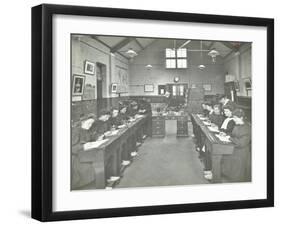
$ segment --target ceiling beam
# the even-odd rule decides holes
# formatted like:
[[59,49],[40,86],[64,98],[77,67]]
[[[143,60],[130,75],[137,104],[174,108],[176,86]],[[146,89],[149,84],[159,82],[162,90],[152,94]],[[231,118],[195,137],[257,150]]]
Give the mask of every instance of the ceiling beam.
[[213,40],[207,47],[207,49],[210,49],[214,46],[215,42]]
[[237,48],[228,42],[221,42],[224,46],[228,48],[233,50],[237,50]]
[[132,59],[122,53],[118,52],[117,53],[128,60]]
[[135,41],[141,49],[142,51],[144,48],[140,42],[139,42],[137,38],[134,39]]
[[111,52],[114,53],[116,52],[128,44],[133,40],[135,39],[133,38],[125,38],[125,39],[121,41],[111,48]]
[[228,58],[227,57],[236,52],[238,52],[236,50],[232,49],[228,54],[223,57],[224,60]]
[[[192,41],[187,39],[187,40],[182,40],[182,42],[177,46],[177,48],[188,48],[185,46],[188,45]],[[188,43],[185,42],[189,41]],[[186,43],[186,44],[185,44]],[[185,44],[185,45],[184,44]],[[184,45],[184,46],[183,45]]]
[[90,37],[95,40],[106,46],[106,47],[110,49],[111,52],[111,47],[107,44],[101,40],[96,36],[91,35]]

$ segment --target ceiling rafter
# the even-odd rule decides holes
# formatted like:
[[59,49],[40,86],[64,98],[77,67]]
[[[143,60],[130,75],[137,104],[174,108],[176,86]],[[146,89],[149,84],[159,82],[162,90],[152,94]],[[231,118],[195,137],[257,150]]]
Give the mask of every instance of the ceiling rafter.
[[135,41],[141,49],[142,51],[144,48],[142,44],[141,44],[137,38],[134,38]]
[[214,46],[215,42],[216,41],[212,41],[207,47],[207,49],[210,49]]
[[128,44],[135,39],[133,38],[125,38],[125,39],[121,41],[111,48],[111,52],[114,53],[116,52]]
[[[99,42],[108,48],[109,48],[111,53],[113,53],[112,48],[113,47],[111,47],[107,44],[98,38],[98,37],[91,35],[90,37],[95,40]],[[130,58],[119,52],[117,53],[120,54],[120,55],[128,60],[130,59]]]
[[116,53],[127,59],[128,60],[132,59],[122,53],[118,52]]
[[91,35],[90,37],[95,40],[106,46],[106,47],[110,49],[111,52],[111,47],[107,44],[101,40],[96,36]]
[[232,49],[229,53],[224,56],[223,59],[227,59],[227,57],[236,52],[238,52],[236,50]]
[[224,46],[232,50],[237,50],[237,47],[233,46],[231,43],[227,42],[221,42]]

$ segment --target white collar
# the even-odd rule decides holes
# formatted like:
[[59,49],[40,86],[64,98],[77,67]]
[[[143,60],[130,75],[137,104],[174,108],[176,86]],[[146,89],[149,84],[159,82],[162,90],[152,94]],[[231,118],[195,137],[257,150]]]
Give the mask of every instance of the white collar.
[[224,103],[224,106],[231,100],[227,99],[226,100]]

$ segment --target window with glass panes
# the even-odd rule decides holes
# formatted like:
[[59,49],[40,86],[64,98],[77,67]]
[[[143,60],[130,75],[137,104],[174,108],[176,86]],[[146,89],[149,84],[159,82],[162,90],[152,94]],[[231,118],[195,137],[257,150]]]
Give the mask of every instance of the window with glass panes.
[[166,48],[166,68],[172,69],[179,68],[187,68],[187,49],[185,48],[176,49],[172,48]]

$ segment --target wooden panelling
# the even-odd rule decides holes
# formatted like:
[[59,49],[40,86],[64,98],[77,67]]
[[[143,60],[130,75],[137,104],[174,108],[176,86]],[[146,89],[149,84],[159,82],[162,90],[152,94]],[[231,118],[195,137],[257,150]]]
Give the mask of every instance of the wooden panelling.
[[81,118],[86,116],[90,114],[99,115],[99,114],[102,109],[106,109],[109,110],[113,107],[115,106],[118,107],[119,100],[120,101],[122,101],[128,99],[128,97],[116,97],[114,98],[104,98],[101,100],[100,109],[97,109],[97,100],[92,100],[82,101],[72,102],[72,108],[71,106],[72,116],[72,122],[76,122],[80,120]]
[[237,96],[237,107],[243,109],[245,113],[245,117],[247,121],[251,122],[251,105],[252,107],[251,103],[252,101],[251,97],[247,97]]

